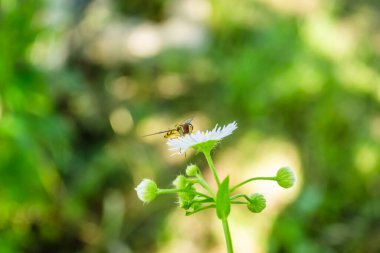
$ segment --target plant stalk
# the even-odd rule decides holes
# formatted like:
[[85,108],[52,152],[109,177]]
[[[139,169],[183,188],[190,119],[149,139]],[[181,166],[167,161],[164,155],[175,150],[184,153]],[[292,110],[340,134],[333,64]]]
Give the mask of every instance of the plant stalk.
[[237,189],[238,188],[244,185],[245,184],[255,180],[272,180],[276,181],[277,179],[277,177],[253,177],[255,178],[251,178],[240,183],[230,189],[230,193],[231,193]]
[[225,236],[226,244],[227,248],[227,252],[229,253],[233,253],[233,249],[231,237],[228,223],[227,218],[223,218],[225,219],[222,219],[223,228]]
[[220,186],[220,181],[216,171],[215,167],[211,158],[210,152],[203,152],[210,168],[217,183],[218,187]]

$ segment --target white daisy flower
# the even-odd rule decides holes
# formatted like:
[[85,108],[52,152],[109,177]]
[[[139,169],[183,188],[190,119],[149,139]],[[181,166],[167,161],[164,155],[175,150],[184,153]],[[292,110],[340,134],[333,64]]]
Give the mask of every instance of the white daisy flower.
[[172,155],[176,154],[180,155],[186,152],[188,148],[192,147],[200,151],[205,148],[204,144],[211,149],[213,148],[216,143],[225,137],[231,134],[237,128],[237,124],[234,120],[234,122],[222,127],[215,126],[213,130],[204,132],[199,131],[177,138],[168,140],[167,143],[171,148],[168,149],[172,151],[178,151]]

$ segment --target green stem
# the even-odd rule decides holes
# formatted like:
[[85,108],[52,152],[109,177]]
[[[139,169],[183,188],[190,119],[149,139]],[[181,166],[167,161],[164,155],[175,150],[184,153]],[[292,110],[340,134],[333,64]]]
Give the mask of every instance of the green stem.
[[186,190],[180,189],[158,189],[157,195],[158,194],[169,194],[181,192],[186,192]]
[[204,177],[198,176],[197,177],[198,181],[199,179],[199,184],[210,193],[213,198],[215,195],[213,191],[209,185],[203,178]]
[[[182,192],[188,192],[188,190],[182,189],[158,189],[157,195],[158,194],[170,194]],[[209,199],[213,200],[213,198],[203,193],[196,191],[195,190],[195,194],[199,195],[200,196],[207,198],[205,199]]]
[[196,203],[194,202],[199,203],[214,203],[215,202],[214,199],[210,198],[205,199],[195,200],[192,202]]
[[213,199],[213,198],[207,195],[197,191],[195,193],[200,196],[205,197],[207,199]]
[[237,189],[238,188],[242,186],[243,186],[243,185],[255,180],[275,180],[276,182],[277,178],[278,177],[253,177],[255,178],[251,178],[240,183],[230,189],[230,193],[231,193]]
[[250,202],[250,200],[248,196],[244,194],[237,194],[235,195],[231,197],[230,196],[230,200],[233,200],[238,198],[243,197],[249,202]]
[[206,181],[205,181],[201,175],[197,175],[197,177],[195,178],[188,178],[187,181],[193,183],[193,184],[198,183],[206,190],[210,193],[213,198],[215,195],[213,191]]
[[215,167],[211,158],[210,152],[205,151],[205,152],[202,153],[204,154],[210,168],[217,183],[218,187],[220,186],[220,181],[216,171]]
[[247,202],[237,201],[231,201],[231,204],[247,204]]
[[215,204],[211,204],[213,205],[206,206],[198,209],[192,212],[186,212],[186,216],[189,216],[196,213],[210,208],[214,208],[215,206]]
[[228,223],[227,218],[223,218],[225,219],[222,219],[223,226],[226,242],[227,248],[227,252],[229,253],[233,253],[233,250],[231,237]]

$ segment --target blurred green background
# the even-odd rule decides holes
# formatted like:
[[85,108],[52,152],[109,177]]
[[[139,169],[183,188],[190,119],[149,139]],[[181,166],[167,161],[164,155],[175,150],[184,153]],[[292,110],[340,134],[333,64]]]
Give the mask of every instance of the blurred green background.
[[[144,205],[137,199],[134,188],[144,177],[153,178],[163,187],[170,187],[171,182],[191,161],[208,170],[200,156],[189,152],[187,157],[171,157],[162,136],[142,138],[144,134],[164,130],[190,117],[194,117],[195,130],[212,128],[216,123],[224,124],[237,120],[239,129],[215,150],[215,159],[221,170],[229,164],[236,167],[227,170],[232,177],[240,175],[239,167],[245,165],[245,177],[258,175],[250,166],[253,158],[260,159],[262,153],[269,154],[275,149],[284,154],[292,150],[298,178],[296,190],[284,193],[293,196],[281,209],[274,208],[258,215],[240,209],[244,225],[240,230],[238,211],[231,213],[234,247],[239,252],[281,252],[380,252],[380,73],[380,2],[375,0],[351,1],[308,0],[240,0],[236,1],[220,0],[69,0],[33,1],[1,0],[0,5],[0,253],[31,252],[190,252],[225,252],[221,228],[212,211],[186,218],[176,207],[174,197],[161,197],[149,205]],[[266,225],[265,239],[256,222],[261,216]],[[271,184],[269,192],[285,191]],[[274,139],[286,144],[275,141],[268,147],[262,144]],[[271,201],[268,206],[276,206],[277,201]]]

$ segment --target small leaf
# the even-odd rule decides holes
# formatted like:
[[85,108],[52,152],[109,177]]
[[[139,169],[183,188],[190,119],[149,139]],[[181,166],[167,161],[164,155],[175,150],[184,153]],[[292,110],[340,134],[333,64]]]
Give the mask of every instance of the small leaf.
[[216,198],[216,209],[217,215],[219,219],[223,219],[227,218],[230,212],[230,205],[229,186],[229,177],[226,177],[219,187]]

